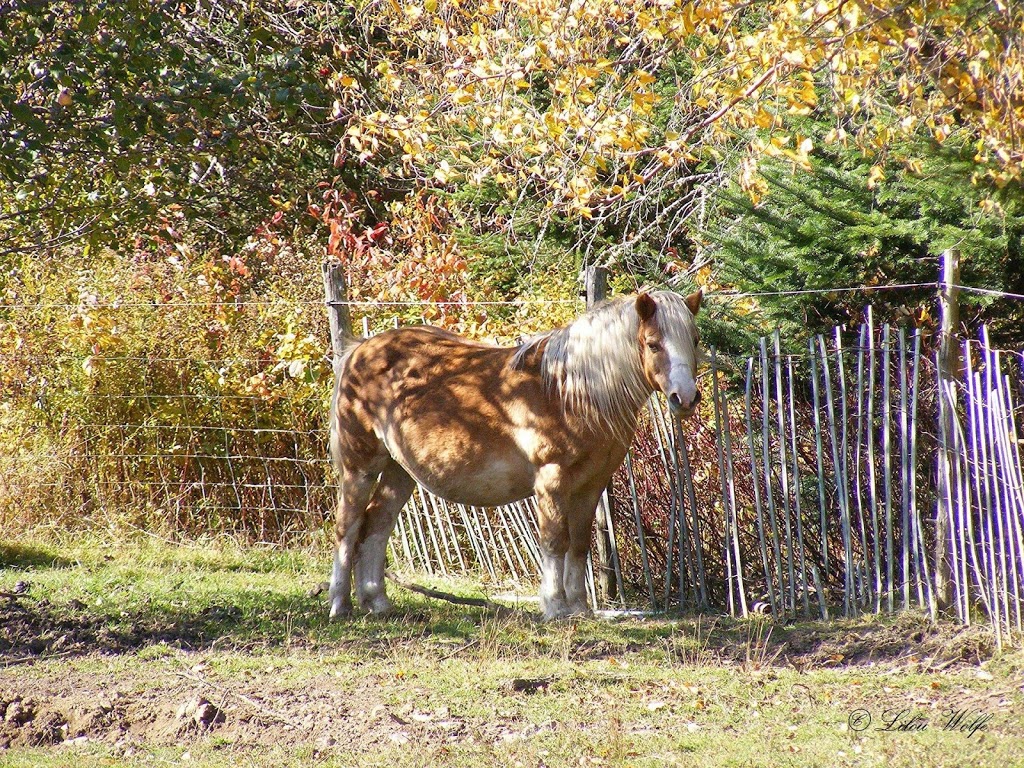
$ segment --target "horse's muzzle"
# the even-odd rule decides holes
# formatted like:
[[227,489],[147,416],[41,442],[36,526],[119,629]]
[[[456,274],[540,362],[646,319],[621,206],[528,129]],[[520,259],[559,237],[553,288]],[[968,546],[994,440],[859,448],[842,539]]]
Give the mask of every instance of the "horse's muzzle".
[[671,412],[676,416],[682,418],[689,418],[695,413],[701,400],[701,392],[697,390],[691,402],[684,406],[677,392],[669,395],[668,400]]

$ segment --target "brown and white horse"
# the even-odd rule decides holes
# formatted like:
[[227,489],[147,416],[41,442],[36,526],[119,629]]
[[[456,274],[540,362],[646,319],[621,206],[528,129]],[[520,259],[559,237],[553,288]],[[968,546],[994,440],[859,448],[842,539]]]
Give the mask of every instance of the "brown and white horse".
[[451,502],[481,506],[503,505],[535,494],[538,503],[542,572],[540,599],[545,619],[587,613],[585,572],[597,502],[633,439],[639,411],[655,390],[663,393],[678,416],[692,415],[700,399],[696,381],[698,335],[694,321],[703,297],[699,291],[685,298],[670,291],[657,291],[605,302],[566,326],[536,337],[516,348],[504,348],[473,342],[433,327],[402,327],[352,344],[338,364],[330,418],[330,449],[339,480],[335,552],[330,591],[330,617],[350,615],[353,567],[358,603],[372,613],[390,609],[384,586],[386,543],[416,482]]

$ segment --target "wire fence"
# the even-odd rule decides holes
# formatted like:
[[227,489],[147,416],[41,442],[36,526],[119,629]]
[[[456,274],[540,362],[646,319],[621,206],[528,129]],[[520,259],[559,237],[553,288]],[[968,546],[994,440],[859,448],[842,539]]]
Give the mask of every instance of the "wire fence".
[[[948,604],[961,622],[990,621],[999,641],[1021,631],[1024,584],[1024,477],[1019,453],[1022,355],[992,348],[986,335],[962,342],[963,375],[940,382],[930,340],[914,330],[874,325],[869,311],[861,327],[814,338],[802,354],[784,354],[779,336],[763,339],[757,352],[745,360],[711,355],[710,374],[702,382],[710,404],[700,418],[678,425],[658,397],[649,402],[631,452],[600,505],[590,587],[593,604],[819,617],[919,608],[934,615],[946,604],[943,576],[949,584]],[[297,348],[288,354],[230,350],[209,342],[204,351],[162,343],[127,351],[108,341],[129,313],[151,311],[152,303],[121,303],[84,316],[105,329],[89,347],[73,350],[9,339],[0,349],[5,394],[0,414],[0,519],[11,526],[46,519],[69,523],[129,517],[142,526],[161,521],[171,530],[243,531],[265,540],[329,529],[334,503],[333,477],[326,456],[326,417],[331,373],[321,345],[281,335],[274,349]],[[474,574],[492,583],[536,579],[539,559],[533,499],[489,510],[448,503],[418,488],[400,517],[389,551],[396,568],[443,574]],[[37,323],[41,306],[0,306],[13,326]],[[302,304],[311,336],[327,337],[322,303]],[[54,327],[83,316],[81,303],[46,307]],[[265,302],[242,302],[233,308],[257,330]],[[189,322],[162,305],[168,328]],[[372,327],[390,327],[391,319],[377,312]]]

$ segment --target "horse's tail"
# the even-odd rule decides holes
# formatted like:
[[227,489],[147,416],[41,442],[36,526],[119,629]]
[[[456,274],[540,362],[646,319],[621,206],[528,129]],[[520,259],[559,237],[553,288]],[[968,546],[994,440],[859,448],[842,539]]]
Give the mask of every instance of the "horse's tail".
[[344,345],[342,353],[331,361],[334,373],[334,381],[329,416],[329,445],[331,460],[336,472],[340,472],[341,466],[341,446],[339,428],[340,423],[337,408],[341,387],[346,374],[346,366],[351,355],[363,340],[346,335],[343,341]]

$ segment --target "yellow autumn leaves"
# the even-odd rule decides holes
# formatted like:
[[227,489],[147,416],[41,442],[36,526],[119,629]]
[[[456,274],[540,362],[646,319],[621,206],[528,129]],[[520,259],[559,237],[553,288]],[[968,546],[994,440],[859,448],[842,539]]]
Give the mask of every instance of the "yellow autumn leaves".
[[754,4],[732,0],[711,2],[596,0],[524,0],[520,2],[441,0],[390,2],[364,5],[359,20],[385,40],[367,52],[369,95],[351,75],[338,78],[336,113],[348,116],[344,142],[365,161],[392,159],[387,171],[427,186],[463,182],[498,185],[513,200],[527,189],[554,208],[587,217],[641,194],[663,171],[682,171],[705,159],[716,163],[726,150],[750,158],[739,165],[741,184],[755,196],[764,190],[756,180],[757,157],[774,153],[803,166],[814,144],[801,133],[801,120],[811,116],[836,122],[826,141],[853,142],[871,156],[898,138],[919,133],[941,143],[953,136],[976,144],[979,169],[1000,184],[1021,177],[1022,79],[1019,49],[1023,13],[995,3],[971,13],[952,0],[915,3],[777,0]]

